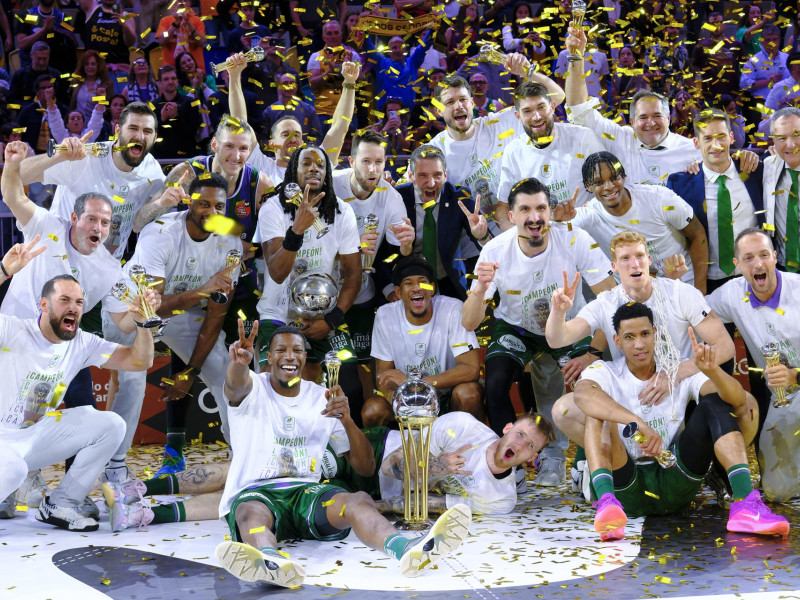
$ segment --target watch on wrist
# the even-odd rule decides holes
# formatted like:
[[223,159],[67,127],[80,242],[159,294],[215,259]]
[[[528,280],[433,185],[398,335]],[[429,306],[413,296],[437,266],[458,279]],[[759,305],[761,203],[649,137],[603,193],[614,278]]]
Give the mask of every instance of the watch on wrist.
[[201,368],[196,366],[188,366],[186,370],[185,371],[195,377],[200,374],[201,370]]

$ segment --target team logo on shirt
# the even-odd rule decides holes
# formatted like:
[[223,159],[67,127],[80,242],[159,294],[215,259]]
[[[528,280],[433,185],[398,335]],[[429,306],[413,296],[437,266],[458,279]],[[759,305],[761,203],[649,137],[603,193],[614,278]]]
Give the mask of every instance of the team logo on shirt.
[[540,174],[542,178],[548,178],[552,176],[552,170],[549,164],[543,164],[540,170]]
[[250,207],[249,202],[243,200],[239,200],[235,205],[235,213],[237,217],[248,217],[251,211]]
[[658,179],[660,176],[660,167],[656,165],[652,165],[648,167],[648,171],[650,175],[653,179]]
[[534,283],[541,283],[543,280],[543,271],[538,271],[534,273],[533,278]]
[[283,422],[283,426],[286,431],[290,431],[294,430],[296,423],[295,418],[291,416],[285,416]]
[[186,261],[186,262],[185,266],[187,270],[196,270],[198,263],[198,262],[197,258],[191,257]]
[[469,156],[470,165],[472,168],[477,167],[480,161],[479,160],[477,154],[473,154]]
[[468,475],[461,478],[461,482],[463,486],[468,487],[474,485],[476,482],[475,477],[472,475]]
[[72,267],[71,270],[71,275],[77,279],[78,279],[79,275],[80,275],[80,271],[74,267]]
[[61,355],[54,355],[51,359],[48,365],[48,368],[54,368],[55,366],[59,361],[61,357]]
[[774,324],[770,323],[766,323],[766,328],[768,335],[775,337],[776,335]]
[[422,357],[425,355],[426,349],[426,344],[424,343],[416,343],[415,346],[415,352],[418,356]]
[[129,186],[121,186],[119,192],[120,190],[120,194],[124,194],[128,192],[129,190]]

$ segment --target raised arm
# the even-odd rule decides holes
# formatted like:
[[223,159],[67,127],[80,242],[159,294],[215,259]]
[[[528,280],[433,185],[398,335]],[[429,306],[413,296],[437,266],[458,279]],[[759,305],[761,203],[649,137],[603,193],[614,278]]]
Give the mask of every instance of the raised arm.
[[245,336],[244,322],[240,318],[238,321],[239,339],[230,346],[229,353],[231,360],[226,371],[224,386],[224,392],[230,406],[239,406],[246,396],[251,392],[253,385],[250,368],[254,354],[254,344],[257,339],[259,321],[254,321],[250,336]]
[[67,161],[79,161],[87,156],[83,146],[92,132],[88,132],[79,139],[74,137],[64,139],[63,144],[66,150],[57,152],[52,157],[48,157],[47,154],[43,154],[28,158],[21,163],[19,173],[23,185],[39,182],[43,180],[45,170],[57,164]]
[[306,186],[303,198],[295,213],[294,220],[291,227],[287,231],[288,239],[284,237],[278,237],[262,242],[262,247],[270,278],[278,284],[282,283],[291,272],[293,268],[297,252],[302,246],[304,232],[310,227],[318,216],[317,204],[324,196],[323,192],[311,199],[309,198],[310,188]]
[[337,165],[343,144],[352,119],[355,105],[355,86],[360,73],[360,64],[353,62],[343,62],[341,72],[344,79],[342,86],[342,92],[333,115],[331,127],[323,140],[322,145],[329,157],[333,166]]
[[137,213],[134,218],[133,227],[133,232],[140,233],[144,226],[183,202],[189,200],[188,189],[195,176],[193,168],[188,162],[183,162],[173,167],[161,187]]
[[580,273],[576,273],[571,286],[568,280],[567,272],[563,271],[564,286],[553,291],[551,303],[551,310],[545,326],[545,336],[549,346],[553,348],[561,348],[572,344],[588,336],[592,333],[589,325],[585,319],[576,317],[566,322],[566,314],[573,305],[575,294],[580,281]]
[[[588,90],[585,78],[584,58],[574,61],[570,61],[569,64],[565,84],[566,102],[567,106],[573,106],[584,103],[588,100]],[[570,54],[577,54],[583,58],[587,41],[585,34],[582,30],[570,26],[569,30],[569,34],[566,41],[566,46]]]
[[243,53],[237,53],[228,58],[228,61],[231,66],[228,70],[229,82],[229,106],[231,116],[242,121],[247,121],[247,110],[243,90],[241,84],[241,75],[247,64],[246,60]]
[[500,268],[499,263],[493,262],[479,262],[476,266],[476,272],[477,278],[476,282],[472,287],[462,309],[462,326],[469,331],[474,331],[480,324],[485,316],[486,306],[486,301],[485,297],[495,276],[496,271]]
[[152,366],[154,355],[153,329],[137,327],[137,332],[132,346],[119,346],[102,366],[103,368],[111,370],[134,371],[145,371]]
[[28,148],[26,143],[21,141],[13,141],[6,144],[4,157],[5,163],[0,181],[0,187],[3,201],[10,209],[20,226],[24,227],[31,220],[37,206],[25,195],[23,184],[20,175],[20,166],[27,154]]

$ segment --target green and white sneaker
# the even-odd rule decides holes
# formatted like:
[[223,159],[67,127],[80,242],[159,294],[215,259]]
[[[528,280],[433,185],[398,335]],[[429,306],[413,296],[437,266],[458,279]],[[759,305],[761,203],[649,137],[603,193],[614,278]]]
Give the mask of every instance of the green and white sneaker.
[[409,577],[416,577],[433,566],[440,559],[458,548],[468,534],[472,516],[470,508],[464,504],[457,504],[446,511],[439,517],[425,536],[405,551],[400,560],[400,567],[403,574]]
[[258,549],[250,545],[236,542],[222,542],[217,547],[215,552],[217,557],[227,571],[239,579],[249,582],[255,582],[260,581],[287,588],[293,588],[302,585],[305,577],[305,570],[301,565],[286,558],[271,555],[267,556]]

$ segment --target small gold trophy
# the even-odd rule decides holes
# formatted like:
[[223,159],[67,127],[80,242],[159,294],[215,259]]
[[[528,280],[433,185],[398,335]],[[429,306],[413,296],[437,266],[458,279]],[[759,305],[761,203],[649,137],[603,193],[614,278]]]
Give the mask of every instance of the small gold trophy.
[[[240,265],[241,262],[242,252],[236,249],[232,249],[227,253],[225,265],[224,269],[227,271],[226,276],[230,278],[235,268]],[[226,293],[220,290],[214,290],[209,295],[209,300],[218,304],[224,304],[228,302],[228,297]]]
[[[571,5],[572,9],[572,26],[577,29],[582,28],[584,18],[586,10],[586,3],[582,0],[573,0]],[[574,54],[569,54],[567,59],[571,62],[579,61],[583,59],[583,55],[579,50]]]
[[[87,143],[83,145],[86,154],[92,156],[100,158],[106,157],[108,154],[108,148],[106,144],[102,142],[97,142],[95,143]],[[58,152],[66,151],[67,149],[65,144],[56,144],[52,138],[48,140],[47,147],[47,157],[53,157]]]
[[[285,186],[284,191],[287,198],[286,202],[294,205],[299,206],[303,198],[303,192],[300,186],[295,183],[290,183]],[[313,225],[317,232],[317,239],[321,238],[330,231],[330,227],[326,227],[322,221],[317,217],[314,222]]]
[[[148,290],[153,279],[149,280],[144,268],[140,265],[131,265],[129,269],[129,276],[136,288],[140,303],[140,312],[145,319],[143,326],[147,328],[154,328],[162,326],[162,319],[158,317],[154,308],[146,301],[145,296],[146,291]],[[124,282],[120,282],[114,286],[122,296],[117,298],[132,305],[132,297],[124,295],[131,294]],[[124,290],[120,287],[120,283],[124,286]],[[131,298],[130,302],[124,298]]]
[[[378,232],[379,220],[377,216],[373,214],[369,214],[365,219],[365,234],[374,234]],[[373,266],[375,258],[375,254],[362,254],[362,271],[370,273],[375,273]]]
[[480,62],[485,62],[496,65],[504,66],[509,56],[499,51],[491,44],[483,44],[480,48],[479,54],[477,60]]
[[[638,443],[644,443],[647,441],[647,437],[640,431],[637,422],[631,422],[626,425],[623,430],[623,437],[627,439],[633,438]],[[659,454],[655,457],[657,461],[662,468],[670,468],[675,466],[677,460],[674,454],[670,451],[666,449],[662,449]]]
[[420,369],[410,368],[408,372],[409,379],[398,387],[393,398],[393,409],[400,428],[404,461],[404,518],[394,524],[400,530],[412,531],[428,529],[432,524],[428,517],[428,485],[430,450],[432,423],[436,420],[439,410],[438,396],[434,387],[422,379]]
[[[330,351],[325,354],[324,360],[327,374],[327,387],[329,390],[338,385],[339,373],[342,361],[335,351]],[[342,418],[342,414],[335,414],[333,418]]]
[[[248,62],[259,62],[265,58],[265,50],[259,46],[256,46],[243,55]],[[211,69],[214,77],[218,77],[219,73],[229,69],[232,65],[228,59],[224,63],[218,64],[210,63]]]
[[[779,348],[778,348],[777,344],[769,343],[761,347],[761,352],[766,362],[766,367],[771,367],[781,364]],[[786,389],[785,387],[777,387],[772,389],[776,399],[773,403],[773,407],[778,408],[788,407],[792,401],[787,398]]]

